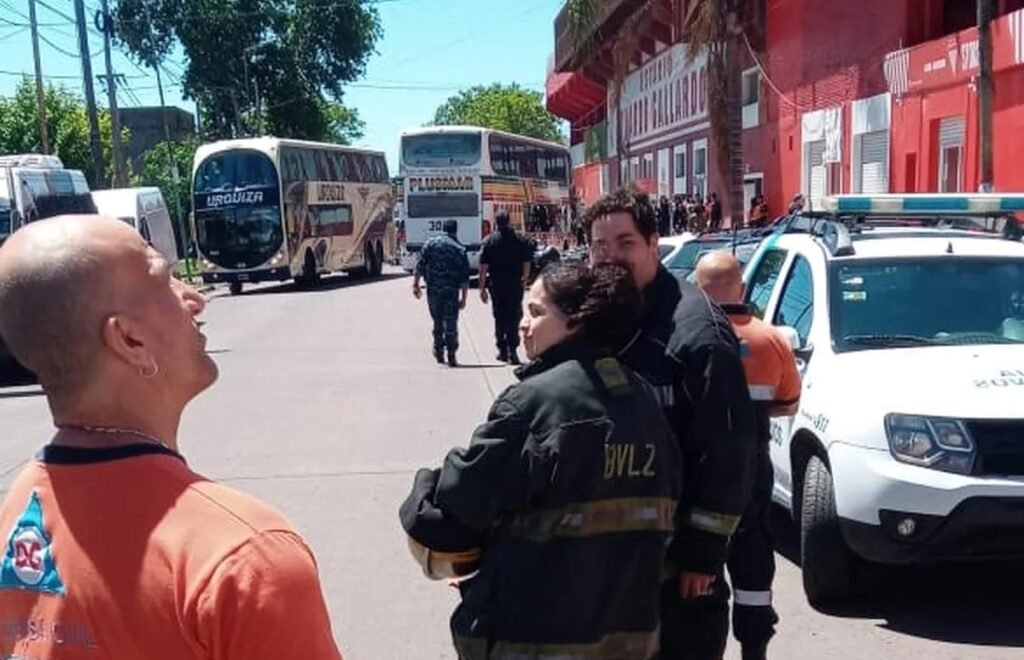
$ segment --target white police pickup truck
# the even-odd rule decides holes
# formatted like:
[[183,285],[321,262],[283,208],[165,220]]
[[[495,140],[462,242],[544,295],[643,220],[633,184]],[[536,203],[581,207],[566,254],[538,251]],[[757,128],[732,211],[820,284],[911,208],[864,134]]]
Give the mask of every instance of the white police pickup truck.
[[852,595],[858,573],[873,562],[897,564],[1024,557],[1024,245],[1014,213],[1024,211],[1024,195],[915,195],[839,196],[822,200],[827,212],[797,214],[783,221],[746,266],[747,300],[758,316],[799,336],[798,360],[804,383],[798,415],[772,420],[771,454],[775,472],[774,498],[791,511],[800,529],[803,582],[807,598],[814,604],[836,603]]

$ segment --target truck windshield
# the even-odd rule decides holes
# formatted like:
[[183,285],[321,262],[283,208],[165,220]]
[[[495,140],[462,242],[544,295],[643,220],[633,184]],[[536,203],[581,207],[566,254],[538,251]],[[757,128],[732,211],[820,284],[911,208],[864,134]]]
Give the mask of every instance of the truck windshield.
[[838,348],[848,350],[895,346],[963,345],[1024,343],[1024,259],[1007,257],[971,257],[931,258],[858,260],[851,263],[836,263],[833,267],[833,335]]

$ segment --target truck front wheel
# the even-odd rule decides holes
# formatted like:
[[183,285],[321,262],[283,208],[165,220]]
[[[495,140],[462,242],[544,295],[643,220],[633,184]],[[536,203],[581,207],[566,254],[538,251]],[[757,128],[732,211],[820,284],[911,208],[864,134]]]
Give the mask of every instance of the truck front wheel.
[[815,606],[834,605],[849,598],[853,593],[858,565],[858,561],[846,544],[841,531],[836,507],[832,475],[821,457],[813,456],[808,463],[804,478],[800,519],[802,576],[804,589],[809,602]]

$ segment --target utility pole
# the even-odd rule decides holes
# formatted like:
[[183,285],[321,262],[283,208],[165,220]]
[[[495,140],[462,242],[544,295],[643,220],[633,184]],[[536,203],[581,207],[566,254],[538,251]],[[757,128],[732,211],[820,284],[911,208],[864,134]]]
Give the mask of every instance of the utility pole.
[[95,171],[94,180],[89,183],[96,189],[104,188],[104,167],[93,83],[93,78],[88,40],[88,29],[85,17],[84,0],[74,0],[76,22],[77,26],[80,56],[82,63],[84,88],[90,134],[90,149]]
[[115,78],[113,74],[111,58],[111,40],[113,29],[113,23],[109,13],[108,0],[101,0],[101,10],[96,20],[104,35],[104,43],[108,104],[112,126],[112,150],[114,170],[114,183],[116,187],[125,187],[127,184],[124,158],[121,140],[121,128],[117,100],[117,90]]
[[232,136],[236,138],[242,137],[243,133],[242,129],[243,125],[238,100],[238,96],[235,90],[231,90],[231,96],[234,113],[234,128]]
[[261,99],[260,95],[258,77],[254,77],[253,82],[255,90],[255,112],[256,116],[255,120],[256,132],[257,137],[262,136],[262,114]]
[[977,19],[979,35],[979,57],[980,70],[978,82],[979,104],[980,164],[980,191],[985,192],[992,192],[994,180],[992,146],[992,114],[993,92],[991,25],[992,13],[992,0],[977,0]]
[[45,101],[45,93],[42,73],[36,13],[36,0],[29,0],[30,24],[34,61],[37,104],[37,118],[39,125],[42,149],[44,154],[49,154],[49,145]]
[[161,111],[161,115],[167,152],[168,166],[172,182],[172,189],[171,193],[173,207],[178,223],[182,246],[184,251],[183,259],[185,266],[185,275],[188,280],[192,278],[190,254],[190,242],[181,207],[179,194],[180,178],[172,148],[170,132],[166,112],[166,108],[159,63],[154,63],[153,67],[156,74]]

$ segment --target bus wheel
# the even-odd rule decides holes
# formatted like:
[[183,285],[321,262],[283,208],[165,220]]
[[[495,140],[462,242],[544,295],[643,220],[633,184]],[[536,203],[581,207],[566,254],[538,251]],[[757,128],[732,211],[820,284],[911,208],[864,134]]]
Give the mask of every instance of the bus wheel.
[[364,247],[364,265],[350,271],[350,276],[357,278],[373,277],[374,273],[374,252],[370,244],[366,244]]
[[383,244],[378,242],[376,246],[376,261],[375,259],[376,273],[377,275],[381,275],[383,271],[384,259]]
[[307,251],[305,256],[303,270],[300,279],[301,286],[314,287],[319,283],[319,272],[318,274],[315,258],[311,251]]
[[236,281],[232,281],[229,286],[229,290],[232,295],[238,295],[242,292],[243,288],[242,282]]
[[377,277],[382,271],[382,265],[379,260],[377,251],[374,245],[372,243],[367,246],[367,267],[370,277]]

